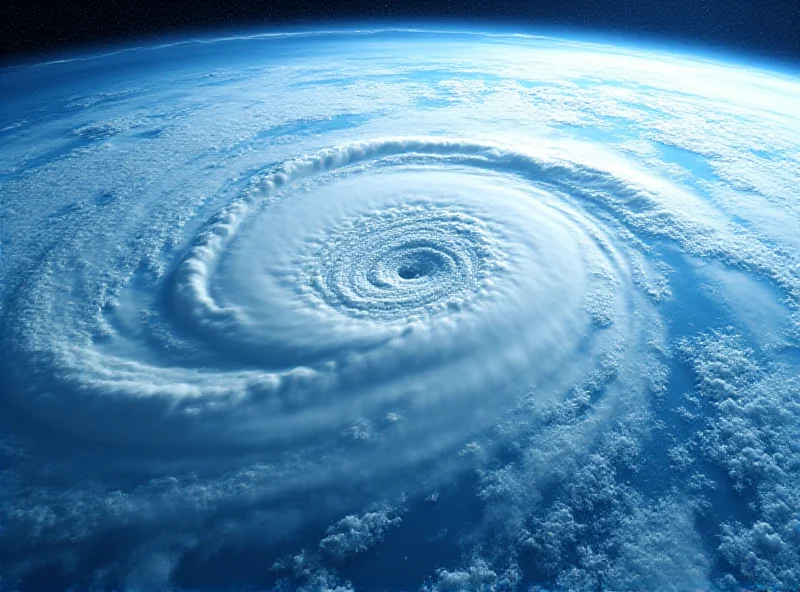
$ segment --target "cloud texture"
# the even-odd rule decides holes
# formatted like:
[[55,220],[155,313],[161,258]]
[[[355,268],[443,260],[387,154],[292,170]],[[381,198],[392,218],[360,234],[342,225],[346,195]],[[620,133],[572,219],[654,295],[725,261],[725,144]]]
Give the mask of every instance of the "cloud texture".
[[595,589],[728,589],[763,585],[789,589],[800,584],[800,402],[799,398],[800,204],[797,199],[800,84],[790,75],[628,48],[503,35],[377,31],[243,37],[154,47],[2,71],[15,88],[2,117],[1,404],[0,588],[188,589],[358,589],[423,587],[430,590]]

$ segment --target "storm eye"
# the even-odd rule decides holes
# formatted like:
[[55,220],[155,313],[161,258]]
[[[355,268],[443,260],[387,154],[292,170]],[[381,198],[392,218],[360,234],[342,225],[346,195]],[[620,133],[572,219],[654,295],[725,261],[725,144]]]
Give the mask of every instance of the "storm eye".
[[433,274],[438,266],[436,259],[427,253],[421,253],[405,261],[398,267],[397,272],[398,276],[404,280],[412,280],[421,278]]
[[413,264],[401,266],[398,270],[398,274],[402,279],[407,280],[416,279],[424,275],[426,275],[425,270],[418,266]]

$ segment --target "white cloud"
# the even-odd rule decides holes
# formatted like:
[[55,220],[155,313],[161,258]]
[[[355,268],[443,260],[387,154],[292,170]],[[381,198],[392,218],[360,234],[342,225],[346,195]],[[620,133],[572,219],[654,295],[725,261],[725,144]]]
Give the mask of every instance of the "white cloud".
[[[3,75],[48,90],[37,96],[9,96],[0,157],[0,384],[3,406],[0,488],[0,569],[13,587],[57,565],[61,586],[181,586],[192,570],[214,565],[221,581],[275,582],[254,566],[214,563],[227,552],[296,558],[285,586],[319,591],[352,589],[336,572],[399,528],[400,511],[369,504],[408,492],[402,527],[422,532],[430,519],[468,559],[462,564],[408,567],[438,590],[507,590],[531,584],[572,589],[600,585],[616,589],[800,585],[797,346],[800,333],[799,153],[800,82],[788,75],[675,55],[543,38],[449,33],[437,42],[425,35],[367,31],[191,40],[193,56],[162,69],[148,66],[187,44],[171,44],[9,70]],[[329,49],[324,60],[293,53],[285,41]],[[69,73],[100,65],[114,75],[90,83]],[[454,502],[448,493],[476,468],[479,482]],[[457,509],[472,504],[481,511],[463,524]],[[415,504],[433,493],[438,502],[418,515]],[[148,67],[122,68],[122,58]]]

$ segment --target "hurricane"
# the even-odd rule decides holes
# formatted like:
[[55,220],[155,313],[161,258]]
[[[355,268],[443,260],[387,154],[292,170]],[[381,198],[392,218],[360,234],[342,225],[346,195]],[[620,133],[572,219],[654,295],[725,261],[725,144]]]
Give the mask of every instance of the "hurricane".
[[794,589],[800,584],[800,132],[800,80],[795,72],[659,48],[502,32],[371,29],[202,37],[6,67],[0,129],[0,589],[177,590],[691,590]]

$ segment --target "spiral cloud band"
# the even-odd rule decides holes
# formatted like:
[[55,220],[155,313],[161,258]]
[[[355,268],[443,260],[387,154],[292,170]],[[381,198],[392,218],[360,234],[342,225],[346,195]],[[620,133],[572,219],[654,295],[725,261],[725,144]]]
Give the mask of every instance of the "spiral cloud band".
[[[19,88],[50,89],[38,99],[14,95],[3,118],[0,316],[1,412],[0,589],[83,586],[99,589],[347,589],[510,590],[538,586],[557,589],[737,589],[748,584],[789,588],[800,584],[799,356],[800,254],[797,188],[798,81],[777,73],[598,45],[502,35],[376,31],[281,34],[179,43],[5,70]],[[92,92],[50,80],[71,73]],[[338,61],[311,60],[316,43]],[[148,69],[155,58],[171,60],[170,70]]]
[[[418,440],[426,435],[454,443],[465,441],[478,426],[466,418],[480,409],[489,422],[522,391],[553,379],[559,369],[582,358],[588,366],[601,350],[630,337],[625,317],[636,307],[645,315],[646,305],[633,302],[630,263],[607,227],[588,215],[569,192],[570,184],[605,192],[616,183],[612,175],[568,161],[541,149],[522,152],[487,144],[429,138],[399,139],[353,143],[291,161],[251,181],[251,186],[199,229],[183,257],[155,283],[134,274],[112,304],[83,318],[86,324],[108,325],[114,341],[128,342],[136,357],[120,354],[120,344],[94,339],[76,340],[74,316],[35,311],[35,324],[24,328],[28,340],[68,322],[60,332],[65,341],[39,369],[47,382],[66,381],[61,394],[44,401],[21,389],[19,404],[58,427],[111,440],[242,441],[253,443],[337,434],[355,419],[377,421],[388,414],[405,415],[412,427],[395,426],[383,436],[390,447],[394,437]],[[142,292],[145,285],[149,294],[164,293],[151,310],[188,344],[150,364],[141,337],[124,329],[124,320],[145,303],[127,291]],[[176,424],[165,431],[148,429],[154,422]]]

